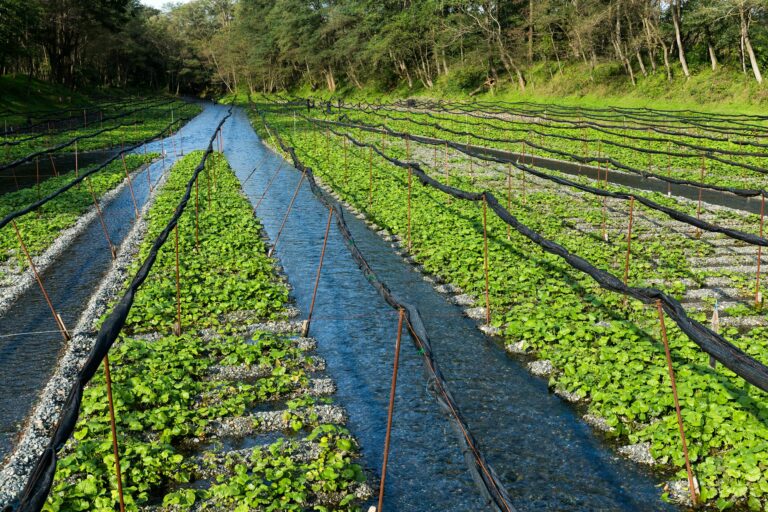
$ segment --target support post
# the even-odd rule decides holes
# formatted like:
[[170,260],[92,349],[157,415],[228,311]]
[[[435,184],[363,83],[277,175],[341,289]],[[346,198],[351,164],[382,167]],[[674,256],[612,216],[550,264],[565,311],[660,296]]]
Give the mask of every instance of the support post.
[[178,220],[174,230],[175,232],[175,271],[176,293],[177,319],[175,330],[175,335],[180,336],[182,332],[181,321],[181,301],[179,259],[179,245],[178,224]]
[[27,259],[31,269],[47,304],[62,335],[66,341],[70,341],[71,337],[64,324],[63,321],[56,311],[46,290],[32,258],[25,244],[18,228],[17,224],[14,219],[12,223],[17,236],[18,240]]
[[115,459],[115,468],[120,512],[125,512],[124,494],[123,493],[121,468],[117,435],[114,404],[112,390],[112,384],[110,372],[108,355],[105,355],[103,360],[105,373],[105,377],[109,409],[111,432],[111,437],[113,448],[113,452]]
[[302,184],[306,176],[306,172],[303,172],[294,192],[283,219],[280,227],[277,234],[274,242],[272,246],[268,252],[268,257],[271,257],[274,252],[276,248],[288,218],[298,194]]
[[625,259],[624,278],[624,284],[627,285],[628,283],[629,271],[629,267],[631,255],[631,242],[633,222],[633,218],[634,204],[635,200],[634,196],[630,196],[630,202],[629,217],[627,235],[627,250]]
[[383,458],[381,480],[379,490],[378,503],[377,512],[383,512],[383,503],[386,475],[391,435],[392,424],[399,362],[399,357],[403,324],[405,314],[403,309],[399,309],[398,328],[396,338],[393,368],[393,372],[391,384],[387,420],[387,426],[385,434],[385,438]]
[[329,208],[328,218],[327,220],[321,253],[316,275],[310,307],[307,319],[304,325],[303,332],[303,337],[308,335],[312,319],[319,283],[325,255],[333,213],[333,209]]
[[661,300],[657,300],[656,303],[660,324],[662,340],[665,348],[665,353],[676,412],[679,430],[687,474],[692,503],[696,506],[698,498],[694,481],[693,473],[690,462],[678,396],[675,377],[668,340]]
[[369,212],[373,211],[372,210],[373,202],[373,175],[372,158],[373,152],[372,147],[369,146],[369,177]]
[[136,217],[137,221],[139,219],[140,215],[132,183],[125,158],[125,154],[122,152],[121,157],[125,174],[129,188]]
[[489,295],[489,263],[488,246],[487,223],[487,203],[486,196],[484,193],[482,197],[483,201],[483,228],[484,250],[484,266],[485,288],[486,314],[486,325],[490,325],[491,317]]
[[[760,290],[761,272],[762,246],[758,246],[756,279],[755,292],[755,307],[759,308],[762,302],[762,298]],[[759,228],[759,236],[763,238],[764,230],[765,206],[765,192],[761,192],[761,197],[760,219]]]
[[116,251],[114,246],[110,238],[104,217],[94,191],[92,185],[90,178],[86,179],[89,191],[92,197],[106,240],[113,260],[117,259],[116,258]]

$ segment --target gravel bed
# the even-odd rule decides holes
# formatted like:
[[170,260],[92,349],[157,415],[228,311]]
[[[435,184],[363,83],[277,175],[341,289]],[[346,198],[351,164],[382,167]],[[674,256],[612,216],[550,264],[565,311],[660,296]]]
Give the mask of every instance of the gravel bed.
[[256,412],[250,415],[224,419],[210,423],[207,430],[215,437],[225,437],[240,438],[251,435],[279,431],[287,431],[290,427],[289,415],[293,415],[299,418],[304,423],[310,423],[310,417],[313,413],[317,415],[316,423],[329,423],[341,425],[345,424],[347,419],[345,411],[339,406],[333,405],[318,405],[311,408],[298,409],[293,411],[283,410]]
[[[4,315],[17,299],[22,295],[32,286],[36,286],[36,281],[31,268],[19,269],[13,257],[0,266],[0,275],[4,276],[0,286],[0,316]],[[43,274],[90,224],[97,218],[98,214],[95,206],[91,206],[78,219],[72,226],[63,230],[47,249],[40,255],[31,257],[39,273]],[[103,194],[99,199],[99,205],[103,210],[127,187],[127,181],[123,180],[119,185]],[[148,164],[142,165],[132,175],[138,174],[157,161]]]
[[[142,208],[140,217],[134,224],[118,249],[116,258],[96,292],[91,297],[74,330],[73,338],[65,347],[51,378],[41,393],[39,401],[26,421],[22,432],[14,449],[6,458],[0,471],[0,509],[10,503],[21,491],[37,461],[49,442],[50,436],[58,420],[61,408],[79,370],[86,359],[96,339],[92,331],[99,318],[105,311],[109,303],[116,298],[128,277],[128,270],[137,253],[147,229],[145,214],[153,204],[168,175],[166,172],[160,179]],[[72,243],[73,235],[66,243]]]

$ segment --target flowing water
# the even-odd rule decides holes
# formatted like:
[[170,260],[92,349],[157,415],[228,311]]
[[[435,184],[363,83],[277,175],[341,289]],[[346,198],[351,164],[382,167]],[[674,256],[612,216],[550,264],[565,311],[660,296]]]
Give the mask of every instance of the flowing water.
[[[508,357],[502,348],[478,331],[474,323],[428,284],[385,243],[356,218],[346,218],[360,248],[380,277],[402,298],[419,307],[450,388],[482,450],[499,475],[518,510],[662,510],[672,508],[659,500],[658,481],[635,465],[619,458],[583,423],[573,408],[550,393],[544,380],[532,377],[520,363]],[[318,349],[338,387],[336,399],[349,412],[349,428],[362,444],[362,464],[376,473],[380,471],[397,316],[368,283],[350,256],[339,231],[332,227],[310,335],[318,339]],[[421,357],[406,336],[403,341],[387,483],[386,504],[387,511],[473,511],[489,509],[471,479],[451,425],[429,393]],[[9,452],[22,421],[49,377],[63,343],[58,333],[18,334],[56,329],[38,288],[31,288],[0,321],[0,458]],[[99,222],[94,220],[42,278],[66,325],[73,325],[111,263]],[[304,183],[275,250],[292,286],[292,295],[304,315],[309,307],[328,212]],[[260,142],[243,111],[237,109],[223,130],[225,154],[243,183],[245,192],[255,205],[281,161]],[[270,238],[274,241],[301,174],[286,163],[257,211]],[[203,148],[226,108],[212,105],[180,131],[184,149]],[[127,187],[105,211],[111,238],[117,245],[129,230],[134,212]],[[133,179],[137,200],[143,204],[148,194],[144,171]],[[153,164],[152,178],[160,176],[162,163]],[[160,143],[153,143],[148,151],[158,150]],[[166,166],[175,158],[172,153],[166,159]]]
[[[0,460],[9,453],[20,430],[20,424],[35,405],[37,397],[51,375],[64,343],[38,286],[35,284],[15,302],[0,320]],[[100,222],[96,218],[86,228],[42,275],[43,282],[54,306],[63,319],[65,325],[72,329],[110,266],[111,257]],[[205,148],[216,124],[226,113],[226,107],[208,105],[204,111],[182,128],[175,137],[175,143],[186,151]],[[119,245],[132,226],[135,214],[130,189],[126,186],[112,202],[102,209],[113,245]],[[150,177],[154,183],[169,165],[179,157],[174,154],[172,140],[148,143],[146,151],[159,153],[162,144],[166,152],[165,162],[159,161],[148,168]],[[139,209],[147,199],[149,187],[146,170],[132,175],[133,187]],[[145,151],[142,146],[137,152]]]
[[[478,331],[474,323],[436,291],[385,242],[352,215],[346,217],[357,244],[379,276],[400,298],[418,306],[432,340],[433,348],[453,394],[490,464],[495,468],[518,510],[661,510],[673,508],[659,500],[658,481],[632,463],[619,458],[581,421],[575,409],[549,393],[545,381],[531,376],[522,364],[508,357],[502,348]],[[328,362],[328,371],[338,384],[337,401],[349,411],[349,427],[362,445],[364,466],[380,471],[397,318],[395,313],[375,292],[353,261],[336,227],[331,230],[310,334],[318,340],[318,351]],[[487,509],[472,482],[449,421],[441,414],[434,399],[427,392],[422,360],[407,337],[403,344],[387,482],[386,507],[387,511],[445,510],[470,511]],[[275,250],[293,288],[293,296],[304,315],[308,311],[328,212],[304,183]],[[247,180],[267,150],[253,132],[244,113],[238,110],[224,128],[225,155],[244,184],[245,193],[256,205],[281,159],[271,153]],[[271,239],[275,239],[301,174],[286,164],[257,211]]]

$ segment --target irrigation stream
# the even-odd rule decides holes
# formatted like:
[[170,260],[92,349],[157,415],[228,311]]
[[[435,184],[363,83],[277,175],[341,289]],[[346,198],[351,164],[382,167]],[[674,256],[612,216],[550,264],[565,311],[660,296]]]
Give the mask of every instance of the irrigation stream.
[[[0,460],[8,455],[20,430],[20,424],[36,404],[38,394],[50,377],[64,343],[38,286],[34,283],[11,307],[0,319],[0,422]],[[86,228],[41,276],[54,305],[69,330],[74,328],[90,297],[95,291],[111,264],[111,256],[99,221],[95,218]],[[205,148],[210,138],[212,128],[226,113],[227,107],[207,105],[204,111],[181,129],[175,137],[175,143],[186,151]],[[135,214],[129,188],[126,186],[111,203],[102,208],[112,243],[119,245],[131,228]],[[148,196],[148,183],[146,170],[132,176],[136,200],[140,208]],[[165,169],[176,160],[173,141],[166,139],[162,144],[166,152]],[[154,182],[160,177],[163,167],[162,161],[157,161],[150,168],[150,176]],[[147,145],[147,152],[160,152],[161,144],[159,140]]]
[[[662,510],[672,508],[659,500],[658,483],[651,475],[617,456],[583,423],[573,408],[548,392],[545,380],[531,377],[521,363],[509,358],[501,347],[481,334],[457,306],[453,306],[361,221],[351,216],[346,217],[359,246],[381,278],[403,298],[420,308],[448,383],[483,451],[504,482],[518,510]],[[363,465],[378,472],[380,468],[397,316],[366,281],[334,226],[329,240],[311,332],[338,386],[337,401],[349,411],[349,428],[363,446]],[[443,510],[450,512],[486,509],[455,441],[455,432],[428,392],[420,356],[406,337],[403,347],[387,485],[386,509],[390,511]],[[63,343],[56,330],[37,286],[17,301],[0,321],[0,458],[8,454],[21,422],[35,403],[37,394],[45,385]],[[42,277],[53,301],[68,327],[74,324],[111,263],[99,222],[94,220]],[[304,183],[275,252],[293,285],[293,296],[304,315],[308,311],[327,213]],[[261,160],[261,165],[243,187],[254,205],[282,159],[267,150],[252,129],[245,113],[238,109],[223,128],[225,154],[243,182]],[[271,239],[275,237],[301,174],[286,163],[257,212]],[[180,131],[185,151],[206,145],[212,127],[227,112],[224,106],[209,106]],[[134,212],[127,187],[104,211],[113,242],[119,244],[131,226]],[[142,172],[133,179],[137,200],[142,204],[147,198],[147,176]],[[166,165],[175,159],[170,142],[166,141]],[[152,165],[152,177],[159,177],[162,163]],[[158,141],[150,145],[149,151],[159,151]]]
[[[672,510],[659,499],[658,481],[632,463],[619,458],[584,424],[571,406],[549,393],[545,381],[531,376],[522,364],[508,357],[500,346],[482,334],[458,307],[450,304],[385,242],[353,216],[346,217],[357,243],[381,279],[401,297],[419,308],[432,338],[434,351],[451,389],[483,451],[505,485],[518,510]],[[348,410],[350,430],[362,444],[365,467],[380,469],[397,320],[396,314],[374,291],[353,261],[339,232],[333,227],[328,244],[310,335],[318,339],[318,348],[338,386],[337,401]],[[441,510],[464,511],[485,509],[455,441],[455,434],[428,391],[421,357],[406,337],[401,358],[385,506],[388,511]],[[308,311],[328,212],[304,183],[275,251],[293,287],[293,296],[304,315]],[[244,112],[238,109],[224,127],[224,153],[243,182],[268,151],[251,128]],[[287,163],[257,211],[273,241],[301,175]],[[244,185],[245,192],[255,205],[281,160],[271,154]]]

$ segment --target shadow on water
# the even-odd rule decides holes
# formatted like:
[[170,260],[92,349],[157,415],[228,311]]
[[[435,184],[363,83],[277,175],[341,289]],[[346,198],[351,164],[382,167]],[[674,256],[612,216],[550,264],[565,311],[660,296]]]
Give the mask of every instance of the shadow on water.
[[[51,376],[60,352],[64,344],[38,286],[34,285],[18,299],[0,320],[0,426],[0,460],[9,453],[18,434],[20,425],[35,404],[39,393]],[[110,267],[111,258],[101,225],[96,219],[76,238],[42,277],[53,304],[70,330],[74,328],[89,299]],[[208,105],[204,111],[181,129],[178,135],[182,139],[185,150],[205,148],[210,138],[216,122],[227,113],[225,107]],[[111,240],[116,246],[122,241],[132,226],[135,214],[129,188],[125,187],[115,199],[103,209]],[[166,139],[164,146],[167,154],[164,163],[158,160],[150,168],[151,179],[155,182],[176,158],[170,142]],[[147,171],[141,171],[132,177],[137,203],[144,204],[148,195]],[[147,152],[160,152],[161,141],[156,141],[147,145]]]
[[[419,307],[431,337],[438,362],[442,367],[452,392],[483,451],[505,485],[516,507],[521,511],[546,510],[675,510],[659,499],[658,481],[631,463],[619,458],[580,420],[574,409],[549,393],[545,381],[532,377],[526,369],[480,332],[458,307],[451,305],[398,256],[390,246],[350,214],[346,218],[360,248],[382,280],[399,296]],[[337,401],[346,408],[350,416],[349,427],[362,445],[364,466],[380,471],[397,315],[377,294],[353,261],[335,226],[330,235],[310,334],[318,340],[318,348],[338,386]],[[489,509],[473,484],[450,424],[427,391],[422,360],[408,338],[404,338],[387,484],[387,511],[472,511]],[[305,316],[308,310],[328,212],[304,184],[275,251],[293,287],[293,296]],[[241,180],[245,180],[267,151],[251,128],[245,114],[238,110],[224,128],[225,154]],[[301,174],[286,165],[257,211],[272,241],[275,237]],[[270,154],[243,188],[255,205],[281,158]]]

